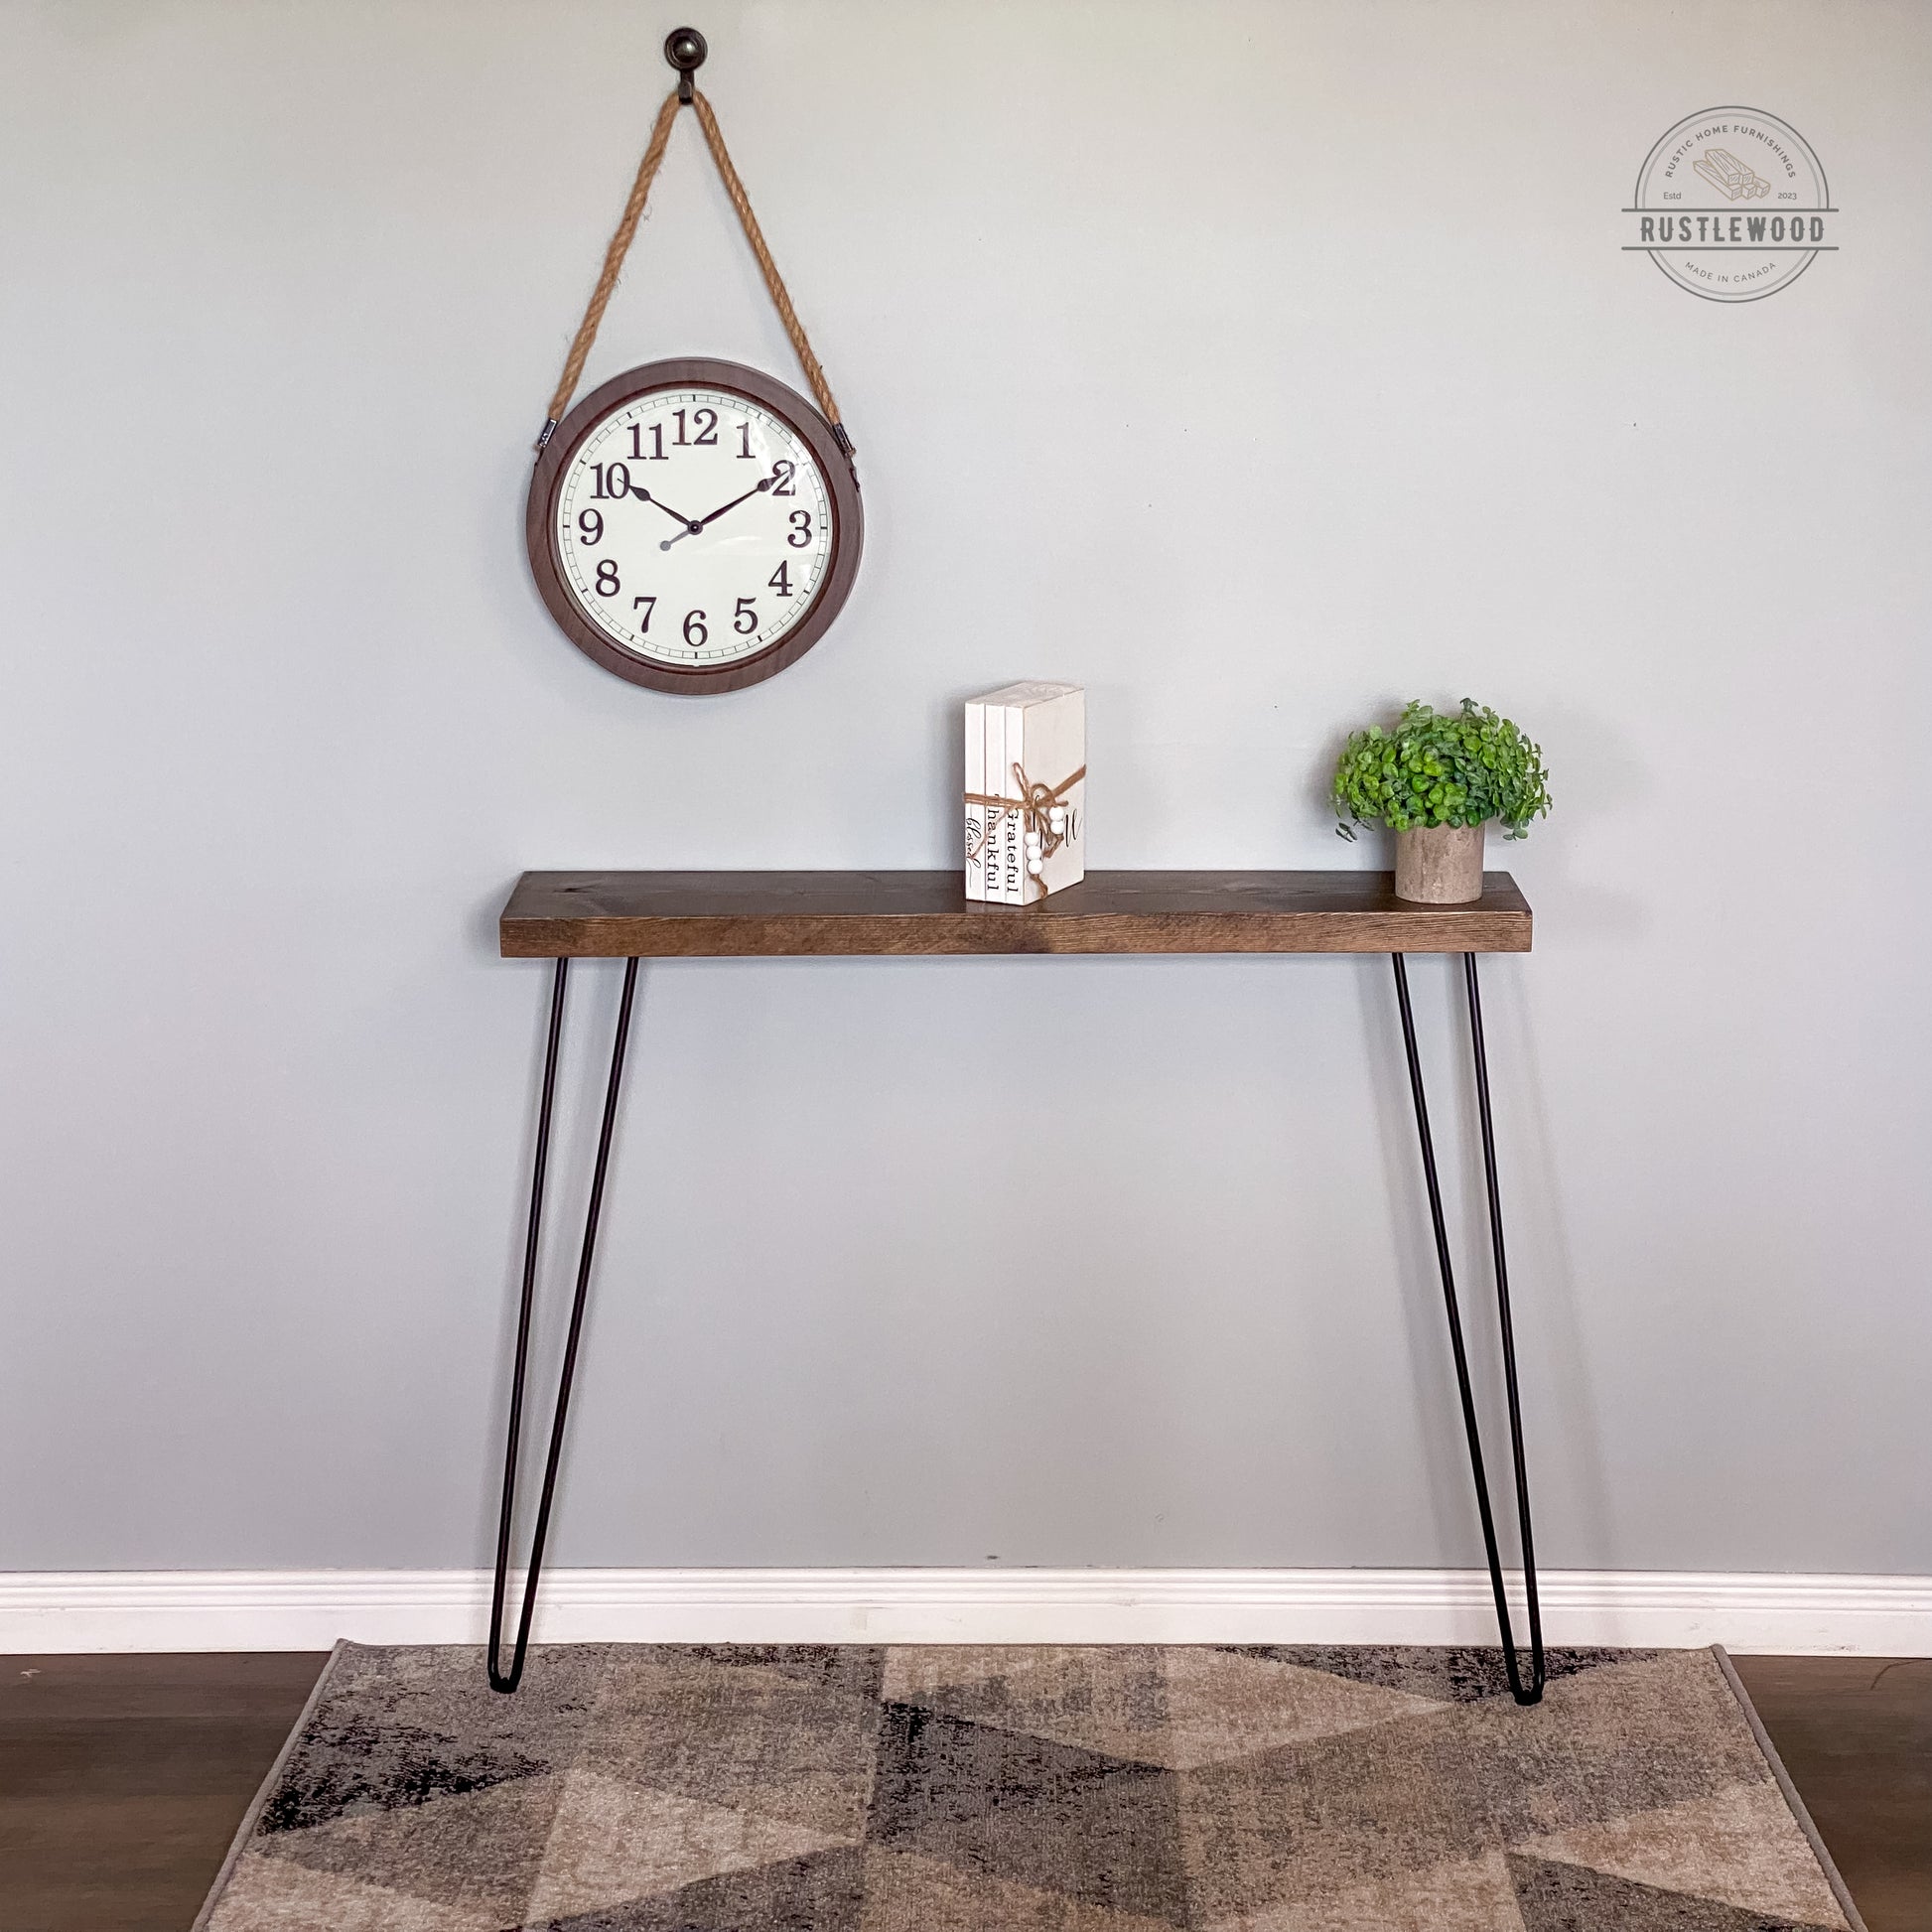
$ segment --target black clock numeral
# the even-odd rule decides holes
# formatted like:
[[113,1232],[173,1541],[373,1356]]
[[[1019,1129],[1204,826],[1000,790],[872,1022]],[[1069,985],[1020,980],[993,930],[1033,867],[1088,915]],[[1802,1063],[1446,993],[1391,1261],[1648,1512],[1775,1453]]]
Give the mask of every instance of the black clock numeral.
[[632,599],[633,613],[639,607],[643,607],[643,617],[637,627],[640,634],[647,634],[652,611],[657,600],[655,596],[637,596]]
[[791,511],[788,519],[791,527],[786,540],[789,547],[808,547],[812,541],[813,521],[810,511],[803,509]]
[[687,432],[687,412],[680,408],[673,413],[677,428],[677,433],[675,439],[676,444],[683,447],[688,443]]
[[695,648],[700,648],[708,641],[708,630],[706,624],[706,613],[701,610],[694,610],[686,614],[682,628],[685,642]]
[[771,493],[775,496],[795,496],[795,464],[786,460],[778,460],[773,467],[773,484]]
[[718,442],[718,411],[707,407],[697,409],[693,415],[693,425],[703,425],[701,432],[693,438],[693,446],[714,447]]
[[624,497],[629,492],[630,484],[628,467],[622,462],[593,465],[594,494],[597,498],[612,499]]
[[595,509],[588,508],[580,512],[577,521],[581,543],[586,546],[593,546],[601,540],[604,529],[604,521],[602,513]]
[[781,561],[777,568],[767,581],[768,586],[776,591],[782,597],[789,597],[792,593],[788,573],[788,562]]
[[734,628],[742,634],[750,634],[757,629],[758,621],[755,607],[755,599],[750,597],[739,597],[734,616]]
[[599,595],[607,598],[617,595],[621,589],[619,570],[615,561],[607,558],[598,561],[596,568],[596,590]]
[[752,460],[754,454],[750,446],[750,432],[751,426],[749,420],[742,420],[737,426],[742,447],[738,453],[739,460]]
[[648,432],[653,442],[653,449],[647,453],[641,449],[642,426],[632,423],[629,427],[631,446],[630,456],[635,460],[665,460],[662,442],[662,422],[650,424]]

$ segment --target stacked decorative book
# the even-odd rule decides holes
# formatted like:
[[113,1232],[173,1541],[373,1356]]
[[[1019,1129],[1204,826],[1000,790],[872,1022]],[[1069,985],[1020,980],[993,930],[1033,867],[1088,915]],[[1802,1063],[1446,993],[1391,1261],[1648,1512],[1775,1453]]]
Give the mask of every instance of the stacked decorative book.
[[1022,681],[972,699],[965,707],[965,889],[968,899],[1022,905],[1034,902],[1084,878],[1085,784],[1085,714],[1083,689],[1067,684]]

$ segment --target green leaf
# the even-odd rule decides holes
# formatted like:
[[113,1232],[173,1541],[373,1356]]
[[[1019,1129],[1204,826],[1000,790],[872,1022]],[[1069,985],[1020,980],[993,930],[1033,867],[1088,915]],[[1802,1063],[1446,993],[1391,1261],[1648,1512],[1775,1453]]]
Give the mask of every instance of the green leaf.
[[1496,818],[1510,838],[1524,837],[1531,820],[1548,812],[1552,804],[1540,747],[1524,737],[1515,724],[1466,697],[1455,714],[1439,714],[1420,699],[1407,704],[1392,729],[1374,723],[1351,735],[1338,758],[1330,792],[1341,834],[1354,837],[1354,823],[1384,823],[1399,831],[1421,825],[1479,824]]

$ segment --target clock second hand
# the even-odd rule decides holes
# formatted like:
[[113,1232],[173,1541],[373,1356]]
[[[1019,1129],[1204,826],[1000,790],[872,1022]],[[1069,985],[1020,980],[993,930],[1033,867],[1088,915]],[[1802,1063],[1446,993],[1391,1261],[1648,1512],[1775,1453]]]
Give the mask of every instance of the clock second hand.
[[653,496],[646,488],[634,484],[629,486],[631,494],[638,499],[661,509],[685,526],[684,534],[696,533],[703,525],[679,513],[659,498]]
[[702,529],[755,494],[769,490],[775,479],[769,477],[760,480],[749,490],[716,509],[700,520],[687,522],[685,530],[677,536],[660,542],[660,550],[667,550],[688,535],[700,533]]

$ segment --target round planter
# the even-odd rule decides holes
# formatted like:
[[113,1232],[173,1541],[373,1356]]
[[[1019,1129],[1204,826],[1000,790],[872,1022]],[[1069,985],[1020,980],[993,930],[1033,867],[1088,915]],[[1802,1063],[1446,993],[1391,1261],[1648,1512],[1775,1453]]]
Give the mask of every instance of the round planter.
[[1410,829],[1396,833],[1395,895],[1402,899],[1428,903],[1462,903],[1480,898],[1483,885],[1484,825],[1463,827],[1448,826]]

